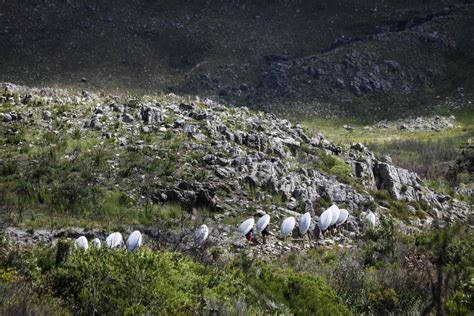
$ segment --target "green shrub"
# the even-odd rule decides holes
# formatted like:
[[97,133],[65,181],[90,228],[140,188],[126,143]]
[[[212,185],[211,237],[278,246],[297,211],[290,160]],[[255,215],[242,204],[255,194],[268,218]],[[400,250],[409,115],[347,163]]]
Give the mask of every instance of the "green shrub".
[[316,215],[321,215],[321,214],[324,210],[325,209],[331,206],[332,204],[331,198],[329,196],[326,192],[323,193],[319,199],[316,200],[313,207]]
[[426,212],[425,212],[422,210],[418,209],[417,211],[416,209],[416,213],[415,215],[420,219],[427,219],[427,215]]
[[411,218],[413,215],[408,208],[408,206],[406,202],[399,200],[395,200],[390,202],[389,207],[393,216],[399,219],[405,220]]
[[0,268],[0,315],[69,315],[68,311],[61,307],[61,301],[53,297],[49,294],[38,295],[31,287],[31,285],[27,283],[16,274],[14,270],[5,270]]
[[165,140],[169,140],[173,139],[174,135],[175,137],[175,133],[174,131],[170,129],[171,130],[167,130],[164,135],[163,138]]
[[363,237],[364,244],[363,246],[365,265],[374,265],[379,261],[386,258],[390,259],[394,253],[395,239],[395,226],[394,221],[390,218],[385,216],[380,218],[380,225],[373,227],[369,226],[365,233]]
[[52,273],[51,281],[54,292],[68,301],[72,310],[79,314],[122,314],[126,311],[131,312],[131,308],[135,310],[143,308],[155,314],[170,313],[189,313],[194,310],[197,300],[197,290],[199,284],[206,284],[206,278],[203,267],[182,256],[166,252],[155,252],[145,249],[133,254],[129,254],[124,251],[110,251],[103,249],[96,251],[82,252],[78,251],[71,254],[63,265]]
[[393,288],[381,287],[374,291],[369,294],[369,298],[373,308],[376,314],[384,314],[388,313],[392,311],[396,308],[398,301],[397,293]]
[[[240,270],[223,269],[211,266],[205,266],[182,254],[163,251],[154,252],[145,247],[132,255],[124,250],[94,249],[85,252],[77,250],[70,252],[71,241],[59,241],[57,247],[35,246],[25,246],[19,247],[9,241],[5,234],[0,233],[0,311],[22,311],[14,314],[33,314],[39,309],[36,302],[44,302],[52,308],[59,302],[74,314],[106,314],[110,315],[125,314],[132,315],[148,313],[155,314],[189,314],[210,309],[210,302],[218,302],[218,306],[224,311],[240,301],[254,304],[256,300],[250,300],[250,293]],[[21,281],[21,291],[15,291],[17,281]],[[20,305],[14,302],[24,303],[24,308],[19,310]],[[12,291],[9,284],[14,284]],[[9,298],[14,294],[14,301]],[[9,291],[3,292],[6,287]],[[57,315],[53,310],[51,314]]]
[[296,315],[343,315],[349,313],[339,297],[334,290],[330,288],[326,281],[321,277],[308,273],[300,273],[287,269],[281,269],[266,265],[261,265],[255,279],[248,280],[258,292],[274,301],[282,303],[288,307]]
[[377,190],[373,195],[376,200],[381,201],[388,201],[392,200],[392,199],[389,192],[386,190]]
[[469,273],[468,274],[467,280],[463,280],[458,290],[456,290],[446,302],[446,309],[450,315],[467,315],[471,313],[474,309],[474,269],[472,266],[468,268]]
[[446,300],[438,308],[447,310],[450,314],[457,315],[465,315],[471,313],[474,308],[474,270],[473,266],[474,258],[474,235],[472,229],[464,223],[454,223],[446,228],[440,229],[434,229],[417,236],[416,241],[416,245],[419,252],[423,253],[436,269],[432,269],[431,273],[436,274],[438,279],[444,283],[444,288],[440,290],[437,283],[432,284],[432,293],[438,293],[440,299],[435,301],[438,306],[443,300],[443,295]]
[[100,214],[109,218],[117,217],[117,216],[121,217],[122,216],[129,211],[133,204],[131,200],[125,193],[116,191],[110,191],[105,193],[105,194],[100,207]]

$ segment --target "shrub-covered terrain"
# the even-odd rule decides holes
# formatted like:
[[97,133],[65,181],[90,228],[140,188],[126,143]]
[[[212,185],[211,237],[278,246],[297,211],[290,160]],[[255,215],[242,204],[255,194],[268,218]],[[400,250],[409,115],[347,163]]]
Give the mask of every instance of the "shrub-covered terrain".
[[11,242],[3,233],[0,248],[0,292],[2,296],[0,310],[3,315],[28,314],[62,315],[67,314],[115,314],[138,315],[142,314],[241,313],[251,314],[270,313],[290,313],[298,315],[328,314],[335,315],[361,314],[412,313],[443,311],[453,315],[468,314],[473,308],[473,237],[472,230],[461,224],[454,225],[447,229],[437,229],[411,237],[401,236],[390,221],[384,220],[381,226],[366,233],[360,241],[363,245],[357,252],[341,250],[337,247],[326,249],[314,249],[305,253],[290,253],[277,261],[265,259],[251,259],[244,251],[230,261],[220,259],[210,262],[203,262],[196,257],[165,250],[152,250],[146,246],[133,254],[120,250],[101,249],[73,250],[69,241],[58,241],[57,246],[21,246]]
[[[468,224],[472,211],[471,202],[432,189],[415,173],[392,164],[360,143],[342,142],[336,145],[314,130],[275,116],[242,108],[228,108],[208,99],[182,97],[171,94],[158,96],[118,96],[44,88],[38,89],[2,83],[0,139],[0,208],[1,214],[0,277],[0,314],[82,314],[263,314],[328,315],[447,312],[454,314],[468,314],[472,309],[473,230]],[[144,245],[137,253],[129,253],[124,249],[74,249],[73,240],[82,235],[103,240],[113,231],[119,231],[126,237],[137,228],[143,233]],[[263,245],[261,235],[255,235],[257,243],[248,243],[238,232],[238,224],[250,217],[258,218],[264,212],[271,216],[268,241]],[[349,211],[347,222],[336,230],[320,231],[317,224],[320,214],[333,203]],[[300,236],[296,231],[286,239],[279,236],[280,223],[288,216],[299,217],[307,211],[312,217],[308,236]],[[200,247],[193,239],[194,230],[204,222],[210,229],[209,239]],[[459,161],[459,175],[470,167],[467,161]],[[369,212],[376,214],[374,227],[365,220]]]
[[[45,1],[0,1],[0,315],[440,315],[472,315],[474,311],[474,146],[474,36],[474,5],[471,0],[363,0],[183,0]],[[239,225],[252,217],[256,222],[264,213],[271,218],[265,233],[255,230],[252,238],[242,236]],[[107,236],[123,237],[123,243],[110,250]],[[281,225],[291,222],[294,217],[295,227],[283,238]],[[136,252],[127,252],[132,235],[141,244]],[[324,226],[330,208],[331,226]]]

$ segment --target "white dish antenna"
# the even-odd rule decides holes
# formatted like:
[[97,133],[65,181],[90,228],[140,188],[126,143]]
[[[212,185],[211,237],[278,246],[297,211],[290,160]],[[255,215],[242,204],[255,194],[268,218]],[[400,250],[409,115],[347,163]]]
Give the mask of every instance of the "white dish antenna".
[[115,232],[111,234],[106,238],[106,246],[111,249],[117,248],[122,246],[123,244],[123,238],[120,232]]
[[137,251],[142,244],[142,234],[140,233],[141,232],[137,230],[133,232],[132,232],[128,238],[127,241],[127,248],[129,252],[133,252]]
[[75,247],[80,249],[87,250],[89,247],[87,238],[85,236],[81,236],[75,240]]
[[270,215],[266,214],[265,213],[257,222],[256,227],[258,232],[262,232],[269,225],[270,221]]
[[336,222],[336,226],[339,226],[345,223],[347,220],[349,213],[346,209],[340,209],[340,213],[338,218]]
[[102,248],[101,247],[101,242],[99,238],[94,238],[91,243],[92,247],[94,247],[98,249]]
[[282,237],[285,237],[289,235],[293,230],[296,224],[296,221],[294,217],[288,217],[282,222],[280,233]]
[[194,234],[194,243],[201,246],[208,237],[209,233],[209,229],[207,225],[204,224],[199,227],[196,230]]
[[328,209],[322,213],[319,219],[319,226],[323,232],[325,230],[331,225],[332,219],[332,214],[331,210]]
[[244,236],[248,234],[253,227],[255,222],[253,218],[250,218],[245,221],[239,226],[239,230],[240,234]]
[[336,206],[335,204],[328,208],[330,209],[327,210],[330,210],[332,214],[332,218],[330,226],[331,225],[335,225],[339,217],[340,211],[340,210],[337,205]]
[[304,214],[303,214],[300,219],[299,222],[299,230],[301,234],[304,234],[308,232],[311,222],[311,216],[309,212],[308,212]]
[[371,211],[366,215],[366,220],[371,226],[375,227],[376,225],[376,218],[375,214]]

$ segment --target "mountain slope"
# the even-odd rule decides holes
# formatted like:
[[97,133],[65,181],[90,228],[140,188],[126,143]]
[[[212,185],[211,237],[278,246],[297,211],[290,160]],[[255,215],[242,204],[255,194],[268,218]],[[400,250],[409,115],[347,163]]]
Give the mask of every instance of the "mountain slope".
[[[207,99],[183,97],[174,95],[127,97],[45,88],[38,89],[4,83],[0,97],[0,294],[0,311],[7,314],[36,313],[40,314],[141,313],[211,313],[345,314],[352,313],[418,312],[438,307],[451,311],[470,311],[470,303],[471,289],[465,285],[472,277],[472,229],[468,224],[472,217],[472,206],[448,196],[430,191],[417,175],[377,157],[360,143],[342,147],[285,119],[244,108],[228,108]],[[137,252],[129,253],[125,249],[91,248],[86,250],[74,248],[74,239],[83,236],[103,241],[112,232],[121,232],[126,239],[134,229],[142,231],[144,244]],[[239,234],[238,227],[245,218],[261,216],[264,212],[272,216],[266,244],[258,233],[252,244]],[[317,225],[320,213],[333,203],[349,210],[348,221],[336,230],[321,231]],[[297,222],[305,211],[313,216],[308,236],[300,236],[297,228],[286,238],[280,237],[279,228],[285,217],[294,216]],[[200,246],[193,239],[195,229],[204,223],[210,228],[209,238]],[[441,300],[434,294],[440,286],[430,279],[435,276],[449,281]],[[370,210],[376,213],[375,227],[367,223],[366,215]]]
[[[1,206],[8,222],[36,227],[69,226],[81,223],[87,227],[130,224],[161,227],[162,232],[149,232],[160,240],[171,244],[203,221],[215,229],[215,241],[219,244],[233,243],[238,247],[242,247],[234,226],[248,216],[264,212],[271,214],[275,233],[282,218],[289,215],[298,216],[308,210],[315,218],[333,202],[347,209],[351,215],[351,233],[358,233],[363,222],[358,216],[369,211],[389,214],[415,227],[431,224],[432,220],[466,220],[469,215],[469,206],[427,189],[417,175],[378,159],[360,143],[346,149],[335,145],[319,134],[310,135],[300,126],[270,114],[255,113],[243,108],[227,108],[208,100],[182,98],[174,95],[125,99],[114,96],[100,96],[85,91],[79,95],[62,90],[34,89],[3,83],[5,90],[2,97],[2,184],[0,190],[6,198]],[[270,252],[285,246],[271,243]]]
[[295,116],[343,114],[365,120],[370,113],[371,119],[397,118],[415,112],[425,113],[431,110],[436,96],[459,96],[459,87],[467,98],[472,95],[472,3],[458,0],[447,6],[437,1],[412,2],[384,1],[269,1],[256,4],[252,1],[118,1],[114,4],[99,4],[94,1],[75,1],[20,4],[3,0],[0,21],[0,38],[5,45],[0,46],[0,80],[29,84],[66,87],[79,85],[89,89],[102,89],[116,93],[133,90],[155,93],[173,91],[181,95],[189,94],[221,98],[228,102]]

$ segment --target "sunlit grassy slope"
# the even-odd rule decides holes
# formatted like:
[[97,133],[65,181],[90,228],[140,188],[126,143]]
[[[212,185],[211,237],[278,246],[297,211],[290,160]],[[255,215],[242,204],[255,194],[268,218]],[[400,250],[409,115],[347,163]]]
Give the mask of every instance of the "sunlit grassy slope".
[[[416,172],[425,179],[426,183],[435,189],[451,193],[451,187],[447,182],[446,176],[448,171],[455,163],[459,159],[463,157],[463,149],[468,148],[469,140],[474,138],[474,107],[464,108],[460,110],[451,110],[441,107],[434,114],[445,115],[449,113],[455,114],[456,118],[453,128],[439,131],[425,130],[387,130],[376,128],[366,128],[371,125],[362,124],[354,119],[331,119],[313,118],[302,122],[308,129],[321,132],[335,142],[345,146],[358,142],[364,144],[380,156],[388,154],[395,164]],[[461,182],[462,186],[472,187],[472,175],[464,174]],[[351,131],[345,130],[344,125],[349,125],[355,128]]]

